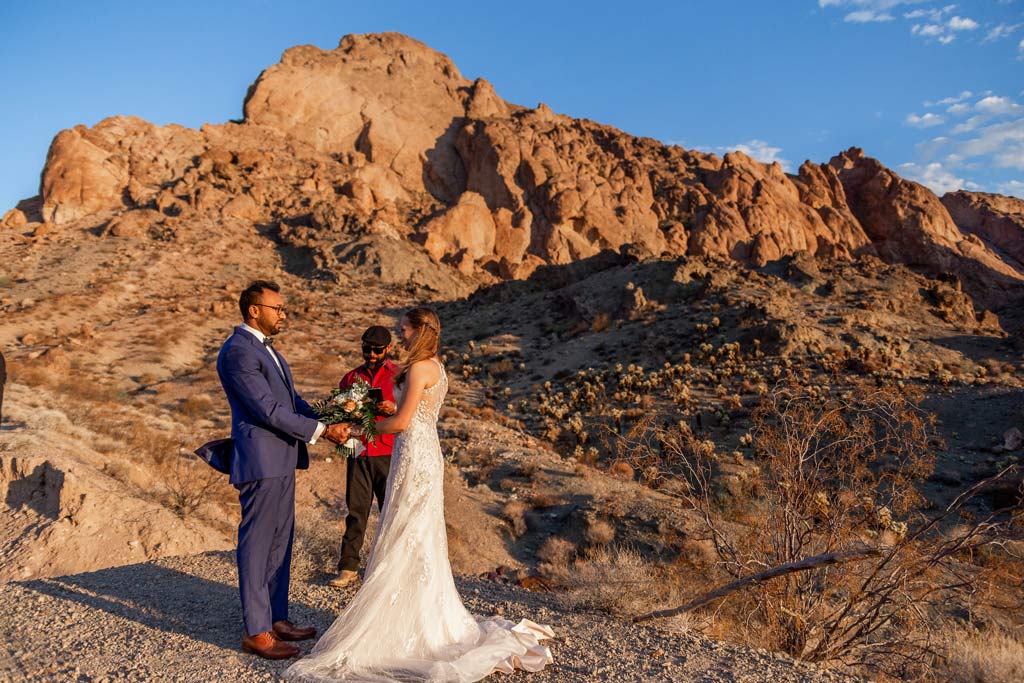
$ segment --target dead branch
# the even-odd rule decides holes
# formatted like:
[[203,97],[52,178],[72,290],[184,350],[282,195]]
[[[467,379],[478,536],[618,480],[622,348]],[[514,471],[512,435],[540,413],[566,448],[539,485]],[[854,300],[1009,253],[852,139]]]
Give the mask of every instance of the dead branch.
[[675,616],[693,610],[728,594],[754,584],[759,584],[777,577],[819,567],[840,564],[882,554],[881,548],[865,547],[836,553],[828,553],[785,564],[742,578],[720,587],[690,602],[675,608],[655,611],[633,617],[632,622],[637,623],[651,619]]

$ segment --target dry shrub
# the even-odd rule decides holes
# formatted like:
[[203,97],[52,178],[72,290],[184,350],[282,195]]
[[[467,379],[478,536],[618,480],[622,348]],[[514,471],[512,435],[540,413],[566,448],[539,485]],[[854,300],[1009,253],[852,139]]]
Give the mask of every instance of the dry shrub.
[[8,362],[8,377],[9,381],[16,381],[27,386],[55,386],[58,380],[57,374],[51,369],[40,363],[29,363],[23,364],[12,362]]
[[198,507],[211,500],[219,487],[224,484],[224,475],[214,470],[193,455],[180,455],[164,463],[163,470],[168,506],[180,516],[185,517],[195,512]]
[[615,478],[629,481],[634,479],[635,474],[635,470],[627,461],[617,460],[610,465],[608,471],[610,476]]
[[947,657],[939,672],[942,680],[948,683],[1018,683],[1024,680],[1024,643],[1011,635],[999,630],[983,633],[959,629],[949,634],[946,647]]
[[566,501],[562,497],[554,493],[543,491],[530,492],[528,500],[531,507],[535,508],[548,508],[560,505]]
[[[722,464],[712,449],[681,424],[665,428],[651,421],[640,424],[621,441],[619,456],[651,478],[681,483],[673,492],[695,510],[714,551],[719,577],[737,583],[727,591],[733,618],[754,626],[746,630],[760,639],[754,645],[776,649],[809,661],[839,663],[898,676],[926,676],[937,657],[940,617],[950,602],[970,600],[987,581],[979,567],[965,562],[978,550],[1005,538],[1006,528],[996,515],[970,521],[958,535],[941,534],[941,526],[952,521],[979,487],[961,496],[944,511],[932,512],[916,487],[932,471],[934,438],[931,419],[916,406],[917,396],[894,388],[863,385],[841,398],[822,397],[796,386],[782,388],[767,396],[754,416],[758,500],[750,502],[751,515],[724,515],[716,500],[716,480]],[[698,600],[670,612],[684,612],[707,603]],[[758,579],[766,570],[780,570]]]
[[[617,616],[631,616],[678,597],[673,582],[667,581],[658,568],[633,549],[617,546],[610,546],[590,553],[586,558],[578,558],[564,580],[568,588],[567,599],[572,606],[601,610]],[[689,622],[689,617],[682,616],[671,620],[670,625],[684,628]]]
[[519,463],[510,473],[511,476],[516,477],[520,477],[534,480],[537,475],[541,470],[540,465],[533,461],[526,460]]
[[491,376],[500,379],[505,378],[515,370],[515,365],[511,359],[500,359],[488,363],[485,367],[485,372]]
[[601,547],[610,544],[614,539],[616,531],[614,525],[597,517],[588,520],[584,532],[584,538],[591,547]]
[[577,552],[576,546],[570,541],[561,537],[552,536],[547,539],[537,552],[537,556],[541,563],[539,568],[543,575],[558,577],[564,577],[568,570],[569,564]]
[[611,314],[602,311],[597,313],[591,323],[591,332],[599,332],[603,331],[609,327],[612,321]]
[[508,522],[514,536],[518,537],[527,532],[527,526],[525,516],[529,508],[524,502],[517,500],[512,500],[503,507],[502,512],[502,517]]
[[213,399],[207,394],[200,393],[190,395],[177,405],[177,409],[178,413],[187,418],[194,419],[208,418],[211,414],[213,410]]

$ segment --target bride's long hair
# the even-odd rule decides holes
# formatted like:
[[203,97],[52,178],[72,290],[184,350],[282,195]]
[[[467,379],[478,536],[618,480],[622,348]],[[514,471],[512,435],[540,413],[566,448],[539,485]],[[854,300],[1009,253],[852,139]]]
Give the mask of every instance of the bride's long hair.
[[399,385],[403,384],[407,373],[414,363],[434,357],[438,353],[441,329],[439,317],[432,309],[424,307],[417,307],[407,312],[404,317],[413,328],[415,332],[400,372],[397,376],[395,382]]

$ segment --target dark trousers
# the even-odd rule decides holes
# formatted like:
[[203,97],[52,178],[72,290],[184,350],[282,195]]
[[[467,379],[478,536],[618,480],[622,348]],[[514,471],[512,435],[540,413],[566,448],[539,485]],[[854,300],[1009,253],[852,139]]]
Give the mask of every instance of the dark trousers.
[[291,475],[242,483],[237,485],[242,512],[238,533],[237,563],[244,625],[246,633],[251,636],[271,630],[274,622],[288,618],[288,596],[294,523],[295,476]]
[[346,477],[346,502],[348,509],[345,532],[341,547],[341,555],[338,569],[355,571],[359,568],[360,551],[362,547],[372,501],[376,497],[379,509],[383,509],[387,478],[390,467],[391,455],[385,456],[364,456],[348,459]]

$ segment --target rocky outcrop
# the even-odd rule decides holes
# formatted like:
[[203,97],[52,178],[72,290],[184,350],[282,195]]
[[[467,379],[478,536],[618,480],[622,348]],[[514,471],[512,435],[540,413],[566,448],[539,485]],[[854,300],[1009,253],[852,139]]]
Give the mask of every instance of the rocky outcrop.
[[868,235],[875,250],[885,261],[920,267],[934,275],[941,273],[952,273],[962,280],[967,291],[988,307],[1005,302],[1004,290],[1018,287],[1024,278],[1024,273],[1002,259],[973,234],[961,231],[941,201],[929,190],[920,184],[903,179],[874,159],[866,157],[860,149],[852,148],[828,162],[836,170],[844,188],[850,208]]
[[201,522],[180,518],[164,506],[130,495],[121,484],[83,464],[64,459],[53,461],[44,457],[5,456],[0,459],[0,498],[6,505],[5,522],[0,528],[4,543],[0,556],[0,581],[59,575],[144,561],[157,557],[231,548],[231,538]]
[[[554,113],[544,104],[528,109],[503,101],[487,81],[465,79],[449,58],[404,35],[387,33],[344,37],[334,51],[304,45],[290,49],[251,86],[244,102],[245,120],[193,130],[119,117],[61,132],[52,143],[42,181],[42,220],[57,226],[87,220],[96,225],[112,219],[105,232],[115,237],[163,239],[223,221],[280,226],[280,234],[303,235],[299,249],[310,250],[309,262],[322,272],[339,266],[337,243],[354,243],[386,224],[388,235],[422,246],[435,262],[451,265],[467,278],[525,278],[542,264],[563,264],[633,243],[642,253],[725,257],[755,268],[796,253],[845,259],[868,253],[932,273],[956,273],[968,293],[990,306],[1024,278],[1002,255],[1020,254],[1019,220],[969,217],[956,223],[940,200],[923,186],[905,180],[854,147],[824,164],[804,163],[795,176],[736,151],[719,157],[635,137],[611,127]],[[985,216],[1020,216],[988,200]],[[17,226],[22,218],[11,213],[3,224]]]
[[1018,267],[1024,263],[1024,200],[995,194],[975,192],[959,191],[945,194],[941,201],[960,230],[966,233],[978,236],[1007,256],[1017,261]]
[[455,200],[463,185],[461,163],[451,143],[458,120],[463,117],[473,84],[462,76],[449,58],[402,34],[386,33],[374,35],[344,37],[336,50],[326,51],[309,45],[287,49],[279,63],[265,70],[249,90],[244,109],[246,122],[273,128],[324,153],[361,153],[370,162],[392,170],[407,190],[431,193],[447,201]]
[[114,117],[103,120],[93,128],[81,126],[59,132],[51,144],[42,176],[43,220],[57,224],[67,223],[86,216],[116,208],[142,203],[156,193],[164,182],[181,176],[191,163],[192,156],[202,151],[201,132],[175,125],[160,127],[134,117]]

